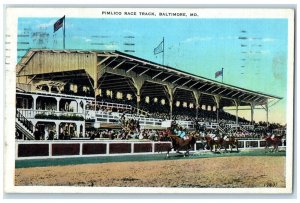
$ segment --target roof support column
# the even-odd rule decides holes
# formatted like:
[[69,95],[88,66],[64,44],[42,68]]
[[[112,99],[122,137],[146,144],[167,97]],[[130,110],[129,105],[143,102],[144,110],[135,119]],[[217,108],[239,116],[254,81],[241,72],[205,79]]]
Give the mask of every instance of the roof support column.
[[61,121],[55,121],[55,132],[56,130],[54,137],[54,139],[59,139],[59,132],[60,134],[59,126],[59,122]]
[[60,97],[56,97],[57,105],[57,111],[61,111],[60,110],[59,106],[61,98]]
[[[103,61],[102,61],[98,63],[97,58],[97,54],[95,53],[93,53],[93,56],[95,60],[94,61],[95,63],[93,68],[92,69],[91,76],[93,80],[93,87],[95,95],[96,98],[96,89],[98,89],[98,80],[100,77],[100,73],[98,76],[98,72],[99,74],[103,68],[100,67],[100,65],[101,65]],[[108,56],[107,59],[109,58]],[[98,67],[99,65],[99,69]]]
[[201,93],[197,91],[193,90],[193,94],[195,98],[196,104],[196,119],[198,119],[199,107],[200,107],[199,100],[200,102]]
[[174,97],[174,93],[176,89],[177,88],[173,85],[167,85],[166,87],[168,94],[169,98],[170,112],[170,120],[172,120],[173,116],[173,105]]
[[38,96],[36,95],[32,95],[33,101],[33,110],[38,110],[36,108],[36,104]]
[[64,86],[59,86],[58,88],[57,86],[58,92],[59,93],[61,93],[64,88]]
[[250,103],[251,107],[251,122],[252,126],[254,124],[253,120],[254,122],[254,115],[255,103],[253,102]]
[[[98,81],[98,80],[103,74],[102,75],[100,74],[104,71],[102,67],[101,68],[101,64],[105,61],[102,61],[98,62],[97,59],[97,54],[95,53],[94,52],[93,56],[95,60],[95,65],[93,69],[92,70],[91,76],[93,80],[93,84],[90,79],[89,77],[89,80],[93,88],[94,92],[95,109],[94,109],[96,113],[97,94],[99,92]],[[97,120],[95,117],[95,121]],[[107,59],[109,58],[108,56]]]
[[267,127],[269,127],[269,112],[268,99],[265,105],[266,115],[266,119]]
[[217,117],[217,123],[219,123],[219,115],[220,101],[221,97],[218,95],[214,95],[214,99],[216,103],[216,107]]
[[77,107],[77,111],[75,112],[79,113],[83,113],[82,107],[81,104],[83,105],[82,100],[78,99],[76,99]]
[[139,113],[140,104],[141,98],[141,89],[145,81],[145,79],[141,77],[132,77],[133,81],[133,84],[137,91],[136,96],[137,100],[136,105],[137,110],[138,108],[137,113],[138,115]]
[[234,101],[236,108],[236,125],[238,125],[238,109],[240,102],[238,100],[234,100]]
[[48,92],[51,93],[51,90],[52,86],[51,85],[47,85],[48,88]]
[[266,119],[267,127],[269,127],[269,109],[268,100],[267,98],[265,105],[261,105],[264,110],[266,111]]

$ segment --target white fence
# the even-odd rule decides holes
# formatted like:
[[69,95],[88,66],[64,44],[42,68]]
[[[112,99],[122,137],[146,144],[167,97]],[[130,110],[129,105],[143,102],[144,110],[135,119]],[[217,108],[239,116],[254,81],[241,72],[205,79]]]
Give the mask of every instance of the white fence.
[[[171,142],[164,142],[142,141],[133,141],[109,140],[105,141],[95,140],[92,141],[88,140],[77,140],[59,141],[53,140],[55,141],[16,141],[15,151],[16,157],[15,155],[16,160],[29,159],[57,158],[78,157],[103,156],[125,155],[142,154],[153,154],[161,152],[165,152],[171,146]],[[264,140],[239,140],[239,149],[255,149],[264,148],[266,144]],[[192,150],[192,152],[205,151],[204,147],[205,143],[197,141]],[[281,147],[286,147],[285,140],[282,140]]]

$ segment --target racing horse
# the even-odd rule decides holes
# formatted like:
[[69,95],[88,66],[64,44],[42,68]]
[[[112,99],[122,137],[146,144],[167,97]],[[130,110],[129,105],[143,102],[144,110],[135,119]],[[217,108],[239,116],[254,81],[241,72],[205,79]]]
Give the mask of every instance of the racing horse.
[[223,146],[225,150],[225,152],[229,152],[227,150],[228,146],[230,148],[230,152],[232,152],[233,147],[236,147],[238,153],[239,149],[238,148],[238,139],[233,136],[230,136],[230,137],[226,135],[223,138]]
[[171,141],[172,143],[172,145],[168,148],[166,157],[169,157],[169,153],[172,149],[176,150],[177,153],[181,153],[178,151],[183,150],[185,150],[184,156],[189,155],[189,152],[196,142],[196,138],[195,137],[191,135],[187,135],[186,137],[188,138],[184,139],[183,139],[174,134],[174,130],[179,126],[175,124],[172,124],[170,128],[166,131],[168,133],[167,136]]
[[265,148],[265,153],[266,151],[266,150],[270,148],[272,145],[273,147],[272,152],[276,152],[277,151],[278,153],[279,149],[279,144],[280,144],[283,137],[283,135],[278,136],[274,135],[266,135],[266,134],[261,137],[266,143]]
[[212,152],[214,148],[214,152],[217,152],[218,149],[220,151],[222,145],[224,140],[223,141],[223,137],[217,136],[214,137],[208,134],[201,138],[205,141],[206,141],[207,145],[210,149],[211,153]]
[[196,142],[196,138],[190,135],[188,135],[188,138],[184,140],[176,135],[171,134],[167,136],[171,139],[172,144],[173,145],[169,147],[167,151],[167,157],[169,157],[169,153],[172,149],[176,150],[177,153],[181,153],[179,151],[181,150],[185,150],[184,156],[189,155],[189,152]]

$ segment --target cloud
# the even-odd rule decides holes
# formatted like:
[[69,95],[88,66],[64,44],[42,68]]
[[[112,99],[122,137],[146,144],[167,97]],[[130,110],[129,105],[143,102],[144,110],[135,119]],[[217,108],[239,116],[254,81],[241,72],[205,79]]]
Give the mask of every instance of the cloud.
[[52,27],[53,27],[55,22],[57,21],[55,20],[50,20],[49,22],[45,23],[38,24],[37,23],[36,28],[47,28],[51,26]]
[[83,37],[84,41],[87,42],[91,42],[93,40],[89,39],[91,38]]
[[216,38],[219,40],[231,40],[236,39],[239,37],[237,36],[233,36],[229,35],[227,36],[223,36]]
[[[36,23],[36,28],[41,29],[39,28],[46,29],[51,28],[53,27],[55,23],[58,19],[55,19],[51,20],[45,23]],[[74,24],[72,23],[66,22],[65,26],[67,30],[68,29],[73,28],[74,26]]]
[[123,30],[122,33],[123,31],[124,35],[130,35],[134,36],[139,35],[137,33],[130,30]]
[[112,44],[108,45],[104,45],[104,49],[107,50],[118,50],[119,48],[119,46],[115,44]]
[[64,25],[66,25],[66,29],[69,29],[74,27],[74,24],[72,23],[65,22],[67,23]]
[[206,37],[198,36],[194,36],[196,37],[191,37],[186,39],[183,41],[181,42],[184,43],[191,43],[199,41],[207,41],[212,40],[212,37]]
[[275,38],[263,38],[262,41],[265,42],[271,42],[275,41]]
[[72,36],[72,40],[77,40],[75,41],[82,40],[86,42],[90,42],[93,41],[89,38],[80,36]]
[[232,40],[237,38],[237,36],[228,35],[226,36],[222,36],[215,38],[207,36],[196,36],[188,38],[181,42],[184,43],[193,43],[199,41],[209,41],[214,39],[219,40]]
[[269,50],[261,50],[261,54],[266,55],[270,54],[272,52]]

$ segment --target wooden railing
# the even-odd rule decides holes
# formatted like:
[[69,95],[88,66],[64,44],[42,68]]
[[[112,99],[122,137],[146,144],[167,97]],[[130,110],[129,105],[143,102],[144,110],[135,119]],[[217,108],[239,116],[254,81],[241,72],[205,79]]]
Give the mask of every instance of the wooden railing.
[[[43,158],[68,157],[77,157],[100,156],[122,155],[143,154],[152,154],[160,152],[166,152],[171,145],[171,142],[136,141],[126,140],[110,140],[104,141],[92,140],[70,140],[66,141],[58,140],[54,140],[52,141],[16,141],[16,159],[39,159]],[[266,147],[266,141],[262,140],[239,140],[238,143],[240,150],[249,149],[260,149]],[[197,141],[192,148],[191,152],[206,151],[204,148],[205,143],[201,141]],[[279,147],[286,147],[286,143],[284,139]]]
[[16,110],[16,117],[18,120],[19,121],[31,132],[33,133],[33,129],[34,131],[33,127],[34,127],[31,121],[30,121],[24,116],[19,112],[21,111]]
[[84,115],[83,113],[79,113],[62,111],[45,110],[41,110],[23,109],[19,109],[16,111],[19,111],[25,118],[30,119],[35,119],[37,115],[40,119],[43,119],[39,117],[44,116],[46,120],[47,119],[51,119],[51,116],[55,116],[53,118],[53,120],[57,120],[62,116],[71,118],[65,120],[72,120],[72,117],[78,120],[79,117],[81,117],[83,121],[84,117]]

